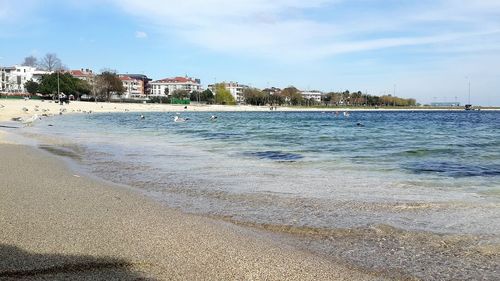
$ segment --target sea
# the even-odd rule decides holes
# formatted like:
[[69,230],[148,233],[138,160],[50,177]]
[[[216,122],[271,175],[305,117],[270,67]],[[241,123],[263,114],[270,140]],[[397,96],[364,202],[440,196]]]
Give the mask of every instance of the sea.
[[[37,145],[42,149],[72,158],[77,165],[88,173],[109,181],[129,186],[172,208],[270,232],[301,248],[382,276],[400,279],[412,278],[428,280],[497,280],[500,269],[500,111],[354,111],[345,115],[341,112],[270,112],[181,112],[141,113],[123,113],[67,115],[40,120],[35,126],[21,129],[25,135],[38,136]],[[173,122],[175,115],[184,118],[187,122]]]

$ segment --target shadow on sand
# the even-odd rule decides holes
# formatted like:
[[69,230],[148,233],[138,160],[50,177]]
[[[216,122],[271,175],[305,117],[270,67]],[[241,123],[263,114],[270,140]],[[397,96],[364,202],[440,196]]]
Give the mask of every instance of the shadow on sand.
[[43,254],[31,253],[11,245],[0,244],[0,280],[155,280],[153,279],[144,277],[141,273],[131,270],[133,265],[130,262],[120,259],[100,257],[96,257],[81,255]]

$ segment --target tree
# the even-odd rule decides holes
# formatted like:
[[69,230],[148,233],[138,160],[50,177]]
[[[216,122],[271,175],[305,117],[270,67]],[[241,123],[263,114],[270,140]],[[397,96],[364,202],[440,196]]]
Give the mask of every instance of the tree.
[[201,93],[200,100],[201,101],[208,102],[206,103],[210,104],[214,103],[214,99],[215,97],[213,93],[210,89],[206,89]]
[[167,96],[169,96],[169,89],[167,86],[164,90],[164,94]]
[[303,98],[298,89],[292,86],[286,88],[281,91],[281,95],[285,97],[285,101],[286,99],[290,104],[294,105],[298,105],[302,103],[303,99]]
[[172,92],[172,98],[179,99],[185,99],[189,97],[189,93],[185,90],[177,89]]
[[62,69],[62,63],[55,53],[47,53],[42,59],[40,63],[40,67],[44,70],[49,71],[53,71]]
[[255,88],[245,88],[243,92],[243,96],[245,97],[245,101],[247,104],[256,105],[264,105],[268,103],[269,101],[269,94],[259,90]]
[[28,93],[30,93],[32,95],[36,94],[39,88],[39,84],[36,82],[32,80],[30,80],[26,82],[25,85],[24,85]]
[[37,67],[38,63],[38,61],[36,57],[32,56],[29,56],[24,58],[24,63],[23,61],[22,66],[24,66]]
[[213,103],[214,99],[214,96],[212,92],[208,89],[207,89],[202,92],[197,91],[193,91],[190,95],[190,100],[193,101],[205,102],[211,104],[209,103]]
[[104,100],[110,101],[113,94],[122,95],[125,91],[123,84],[116,73],[109,71],[105,71],[96,76],[96,84],[97,92],[101,98],[106,99]]
[[37,91],[45,95],[50,95],[54,97],[57,95],[58,91],[65,94],[69,95],[73,95],[76,97],[78,97],[85,93],[89,94],[90,90],[90,86],[87,82],[74,77],[68,73],[51,73],[53,74],[43,75],[40,82]]
[[201,99],[201,92],[197,91],[192,91],[189,95],[189,99],[192,101],[200,101]]
[[234,98],[230,92],[231,91],[227,90],[224,84],[216,84],[215,87],[215,102],[219,104],[228,105],[235,105],[236,103]]

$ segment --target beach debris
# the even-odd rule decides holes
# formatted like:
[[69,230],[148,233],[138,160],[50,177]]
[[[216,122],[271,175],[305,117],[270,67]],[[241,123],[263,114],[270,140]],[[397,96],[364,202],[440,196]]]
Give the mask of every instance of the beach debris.
[[0,109],[6,107],[4,105],[0,104]]
[[27,112],[28,112],[28,108],[24,107],[23,106],[22,111]]
[[14,117],[10,119],[13,121],[21,121],[22,117]]
[[80,176],[78,175],[72,175],[75,177],[80,178]]
[[129,112],[129,109],[125,109],[124,111],[127,112]]

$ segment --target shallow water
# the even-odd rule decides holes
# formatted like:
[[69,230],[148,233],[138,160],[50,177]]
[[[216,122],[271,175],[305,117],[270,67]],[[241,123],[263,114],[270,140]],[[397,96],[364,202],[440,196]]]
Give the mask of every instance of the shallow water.
[[[471,245],[499,242],[500,224],[500,112],[355,112],[348,118],[330,113],[310,112],[227,113],[181,113],[190,121],[183,123],[173,123],[173,113],[146,113],[146,120],[140,120],[138,113],[78,115],[43,120],[33,128],[25,128],[25,132],[47,135],[66,143],[64,150],[51,149],[73,155],[92,173],[109,180],[134,186],[167,205],[189,212],[219,217],[243,224],[273,226],[265,228],[279,229],[288,228],[319,231],[332,231],[340,229],[371,229],[385,224],[406,233],[433,233],[437,235],[468,235]],[[209,116],[218,115],[217,121],[210,121]]]

